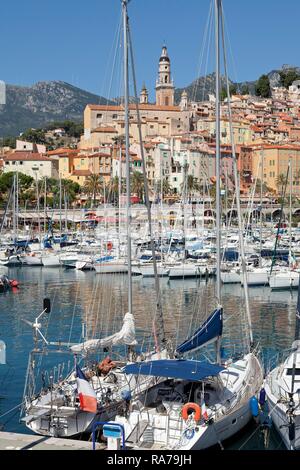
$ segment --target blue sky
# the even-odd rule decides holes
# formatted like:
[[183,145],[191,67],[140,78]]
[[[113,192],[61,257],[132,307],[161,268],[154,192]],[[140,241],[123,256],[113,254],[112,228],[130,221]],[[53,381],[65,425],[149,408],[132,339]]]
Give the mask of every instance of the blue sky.
[[[11,84],[29,85],[41,80],[62,80],[95,93],[110,97],[118,95],[117,85],[121,71],[118,59],[112,75],[114,51],[119,51],[115,39],[120,19],[121,0],[2,0],[0,37],[1,43],[1,69],[0,78]],[[203,63],[199,71],[199,62],[203,45],[204,30],[208,19],[211,0],[132,0],[129,4],[129,15],[132,29],[138,86],[145,82],[152,98],[161,46],[166,42],[172,63],[172,73],[176,87],[183,87],[191,83],[197,76],[212,70],[213,56],[209,53],[208,67]],[[263,73],[286,64],[300,65],[298,34],[300,13],[300,0],[223,0],[230,47],[228,47],[231,79],[239,81],[256,79]],[[113,74],[112,89],[110,83]]]

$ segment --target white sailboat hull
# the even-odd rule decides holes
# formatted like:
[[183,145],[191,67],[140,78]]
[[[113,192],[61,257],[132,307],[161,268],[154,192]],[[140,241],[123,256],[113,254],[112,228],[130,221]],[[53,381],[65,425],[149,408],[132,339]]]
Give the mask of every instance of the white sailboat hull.
[[272,421],[277,431],[281,437],[287,449],[294,450],[300,450],[300,414],[297,414],[295,418],[295,440],[292,444],[289,438],[289,432],[287,414],[286,415],[287,408],[285,404],[279,404],[277,399],[271,392],[268,386],[265,386],[268,399],[269,407],[271,411],[271,415]]
[[[140,271],[143,277],[154,277],[154,268],[152,264],[150,265],[144,265],[146,266],[141,265],[139,268]],[[160,277],[164,277],[168,276],[169,272],[169,269],[164,267],[165,266],[159,266],[158,264],[157,269],[157,275]]]
[[49,256],[42,256],[42,262],[45,267],[58,267],[62,264],[60,264],[60,260],[58,255],[51,255]]
[[26,265],[27,266],[42,266],[42,261],[40,256],[31,255],[27,255],[23,257],[22,258],[22,264]]
[[[152,405],[132,412],[127,418],[117,416],[115,421],[124,425],[126,439],[130,444],[130,437],[139,422],[145,422],[148,430],[153,433],[149,443],[149,434],[145,433],[140,436],[140,440],[131,444],[129,448],[141,450],[146,449],[174,450],[178,451],[185,450],[197,450],[209,448],[233,436],[246,426],[252,417],[249,401],[253,395],[257,395],[262,385],[263,379],[263,373],[261,365],[255,354],[250,353],[242,359],[231,365],[220,374],[224,374],[221,379],[225,386],[222,398],[217,393],[215,405],[207,405],[208,419],[205,423],[202,418],[194,428],[190,436],[185,433],[188,429],[182,415],[183,403],[172,401],[166,398],[162,401],[165,411],[160,412]],[[148,394],[149,402],[153,402],[154,392],[149,389]],[[163,385],[160,384],[157,394],[161,394]],[[197,401],[194,394],[193,402]],[[161,396],[166,396],[164,392]],[[166,394],[168,389],[167,385]]]
[[286,289],[297,288],[299,284],[299,272],[291,271],[287,271],[289,272],[276,272],[271,275],[269,281],[270,286],[272,290],[279,289]]
[[123,262],[107,262],[109,263],[104,263],[94,264],[94,268],[97,274],[102,274],[127,273],[128,271],[128,266]]
[[176,278],[195,277],[199,276],[199,272],[196,266],[194,265],[186,264],[182,263],[181,265],[173,266],[172,265],[169,269],[169,278],[171,279]]
[[241,283],[240,275],[239,272],[231,271],[221,271],[221,280],[223,284],[240,283]]
[[[269,284],[269,280],[268,276],[269,270],[262,269],[258,269],[251,271],[247,271],[247,280],[248,286],[254,286],[267,285]],[[242,274],[241,276],[241,283],[243,284]]]

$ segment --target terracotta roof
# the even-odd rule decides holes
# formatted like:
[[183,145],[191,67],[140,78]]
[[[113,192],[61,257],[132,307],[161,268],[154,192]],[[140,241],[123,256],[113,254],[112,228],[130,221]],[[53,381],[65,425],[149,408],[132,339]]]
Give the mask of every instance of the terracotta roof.
[[[138,104],[138,106],[139,110],[150,111],[174,111],[178,112],[181,111],[179,106],[164,106],[153,104]],[[87,107],[88,107],[92,110],[107,111],[124,111],[124,107],[122,106],[117,105],[113,106],[99,105],[88,104]],[[129,107],[130,110],[136,110],[136,105],[134,104],[130,104]]]
[[72,176],[88,176],[92,175],[91,171],[89,170],[75,170],[72,172]]
[[78,153],[78,150],[74,149],[66,148],[60,148],[46,152],[47,155],[58,155],[69,154],[73,154]]
[[23,151],[17,151],[6,155],[2,157],[4,161],[45,161],[51,162],[56,161],[39,153],[35,153]]
[[92,134],[93,132],[108,133],[117,133],[117,131],[114,127],[110,126],[105,126],[107,127],[98,127],[91,130]]

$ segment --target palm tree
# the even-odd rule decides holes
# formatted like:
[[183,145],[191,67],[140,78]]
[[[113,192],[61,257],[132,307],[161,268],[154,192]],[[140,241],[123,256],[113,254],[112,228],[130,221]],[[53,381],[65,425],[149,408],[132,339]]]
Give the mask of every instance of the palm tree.
[[86,194],[90,196],[92,196],[93,206],[94,206],[96,202],[96,198],[97,194],[101,194],[103,191],[104,185],[103,178],[96,174],[91,174],[93,175],[88,176],[84,184],[83,189]]
[[144,190],[144,178],[142,173],[138,171],[134,171],[131,178],[131,189],[132,193],[134,193],[141,199],[139,200],[143,200]]
[[281,175],[280,173],[276,179],[276,184],[278,188],[279,191],[279,188],[282,196],[283,194],[284,187],[286,183],[286,177],[282,172]]
[[[120,177],[116,176],[112,178],[111,178],[108,184],[108,186],[109,200],[112,202],[116,202],[119,195],[119,178]],[[121,181],[121,193],[124,188],[124,183],[125,179],[122,178]]]
[[161,193],[162,192],[161,196],[163,200],[167,195],[171,195],[173,192],[173,191],[168,178],[166,176],[164,179],[163,177],[162,183],[160,179],[156,181],[156,191],[157,193]]
[[200,186],[198,182],[198,179],[192,175],[188,175],[187,178],[186,188],[188,197],[191,198],[192,194],[200,191]]

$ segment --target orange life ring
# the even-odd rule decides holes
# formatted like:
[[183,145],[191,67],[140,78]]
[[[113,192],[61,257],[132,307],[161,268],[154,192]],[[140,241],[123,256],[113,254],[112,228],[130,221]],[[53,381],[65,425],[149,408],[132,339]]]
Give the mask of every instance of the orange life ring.
[[107,244],[107,248],[108,250],[112,250],[113,247],[113,243],[112,242],[108,242]]
[[185,420],[187,420],[189,416],[188,412],[191,410],[192,410],[196,413],[195,414],[194,418],[196,422],[200,421],[201,417],[201,408],[198,404],[194,403],[190,402],[192,403],[187,403],[183,406],[182,411],[182,418]]

